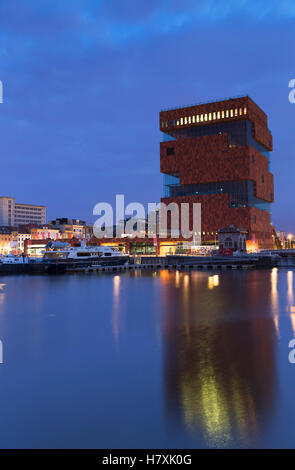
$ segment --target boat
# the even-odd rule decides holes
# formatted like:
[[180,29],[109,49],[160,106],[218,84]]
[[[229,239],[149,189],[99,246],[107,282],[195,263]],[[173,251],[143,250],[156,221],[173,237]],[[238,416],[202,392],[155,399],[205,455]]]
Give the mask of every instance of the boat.
[[119,251],[116,247],[110,246],[86,246],[86,243],[81,242],[81,246],[70,246],[66,243],[54,242],[47,247],[43,257],[43,262],[48,263],[48,262],[59,263],[72,263],[89,266],[94,265],[118,265],[127,264],[129,260],[129,256]]
[[24,256],[21,256],[10,254],[6,255],[3,255],[0,259],[0,264],[6,265],[9,264],[23,264],[28,263],[28,259]]

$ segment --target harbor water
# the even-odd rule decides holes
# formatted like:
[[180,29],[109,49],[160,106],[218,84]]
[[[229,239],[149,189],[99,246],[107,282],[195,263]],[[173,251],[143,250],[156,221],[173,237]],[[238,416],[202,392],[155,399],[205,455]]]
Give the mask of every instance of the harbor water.
[[294,393],[295,387],[295,365],[289,359],[289,343],[295,336],[295,317],[294,268],[258,270],[206,272],[165,270],[135,271],[115,273],[55,275],[4,275],[0,277],[0,337],[3,353],[0,369],[0,448],[257,448],[295,447],[293,425],[295,421]]

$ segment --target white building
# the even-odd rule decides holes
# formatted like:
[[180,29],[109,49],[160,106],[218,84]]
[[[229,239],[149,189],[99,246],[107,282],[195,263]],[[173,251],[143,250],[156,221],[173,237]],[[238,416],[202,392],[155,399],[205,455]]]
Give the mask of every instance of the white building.
[[26,232],[26,233],[19,232],[17,236],[18,248],[18,249],[20,252],[24,252],[24,244],[25,240],[29,239],[33,238],[32,237],[31,233]]
[[46,224],[46,206],[26,204],[16,203],[14,198],[6,197],[0,197],[0,226],[19,226],[29,224]]

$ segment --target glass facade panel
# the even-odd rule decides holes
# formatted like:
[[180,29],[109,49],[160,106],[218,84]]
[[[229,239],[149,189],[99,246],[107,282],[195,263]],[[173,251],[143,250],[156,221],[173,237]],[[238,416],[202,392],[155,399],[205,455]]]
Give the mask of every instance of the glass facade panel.
[[266,210],[270,212],[270,203],[262,200],[255,197],[254,188],[254,181],[246,180],[223,182],[201,183],[198,184],[184,185],[179,184],[179,175],[164,175],[164,197],[174,197],[199,195],[220,194],[229,194],[229,206],[233,208],[236,207],[257,207],[255,208]]

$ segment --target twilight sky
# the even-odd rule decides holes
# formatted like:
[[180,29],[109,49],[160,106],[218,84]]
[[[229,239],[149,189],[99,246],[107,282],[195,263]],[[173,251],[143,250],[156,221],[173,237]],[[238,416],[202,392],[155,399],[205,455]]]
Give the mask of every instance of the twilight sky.
[[273,209],[273,222],[276,228],[295,232],[294,188],[295,184],[294,135],[295,104],[290,104],[288,83],[295,75],[294,55],[295,5],[294,0],[155,0],[0,0],[0,76],[4,90],[4,103],[0,105],[1,195],[14,196],[18,202],[46,204],[49,219],[57,217],[75,217],[93,221],[92,211],[95,203],[105,201],[114,204],[116,194],[125,194],[126,202],[158,202],[162,194],[162,177],[159,171],[159,144],[161,137],[158,127],[158,113],[160,109],[244,94],[248,94],[267,112],[274,141],[271,169],[275,176],[275,203]]

